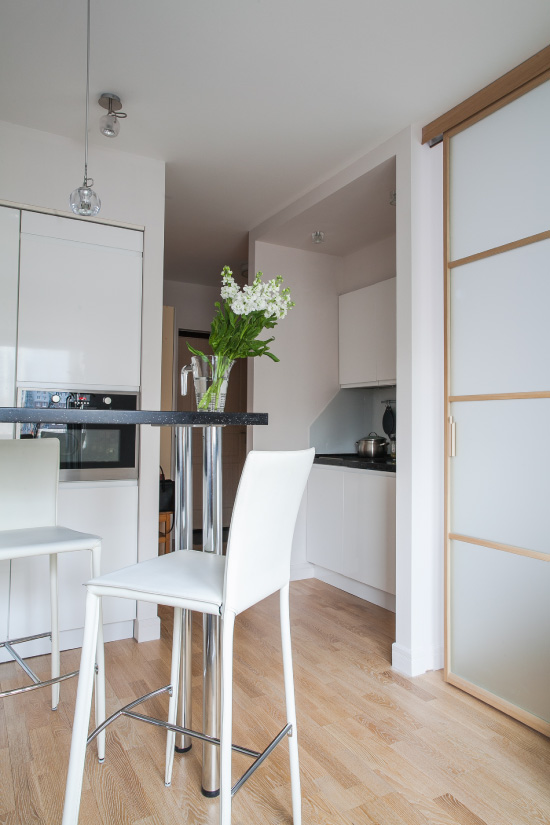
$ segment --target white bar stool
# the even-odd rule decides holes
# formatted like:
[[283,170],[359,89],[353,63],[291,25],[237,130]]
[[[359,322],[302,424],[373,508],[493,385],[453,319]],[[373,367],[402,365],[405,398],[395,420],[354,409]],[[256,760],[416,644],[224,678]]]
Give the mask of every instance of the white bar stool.
[[[231,798],[281,740],[288,736],[294,825],[301,825],[301,804],[289,613],[289,583],[292,540],[299,507],[314,457],[314,449],[292,452],[250,452],[241,477],[233,512],[226,556],[190,550],[184,550],[161,556],[91,580],[88,584],[86,619],[62,825],[76,825],[78,820],[86,745],[120,714],[167,728],[165,785],[170,786],[176,733],[192,736],[220,746],[220,824],[231,825]],[[102,595],[141,600],[174,607],[171,684],[135,701],[118,711],[87,738],[92,688],[94,654],[100,621],[99,606]],[[280,591],[281,634],[287,723],[262,753],[232,745],[232,669],[234,620],[237,615],[276,591]],[[178,699],[183,609],[221,616],[222,683],[220,740],[175,724]],[[170,694],[167,723],[132,711],[136,705],[164,691]],[[231,754],[232,748],[251,757],[255,762],[231,788]]]
[[[0,440],[0,562],[48,554],[50,562],[50,590],[51,632],[9,640],[0,643],[29,676],[32,684],[0,693],[0,698],[30,691],[41,687],[52,686],[52,709],[56,710],[59,702],[60,682],[78,674],[78,670],[61,676],[58,613],[57,555],[61,552],[90,550],[92,575],[99,576],[100,570],[101,537],[77,531],[57,525],[57,502],[59,471],[59,441],[55,438],[41,440]],[[36,639],[51,637],[51,679],[42,682],[12,646]],[[104,693],[103,635],[100,627],[97,646],[96,718],[100,724],[105,718]],[[104,737],[97,741],[100,760],[104,755]]]

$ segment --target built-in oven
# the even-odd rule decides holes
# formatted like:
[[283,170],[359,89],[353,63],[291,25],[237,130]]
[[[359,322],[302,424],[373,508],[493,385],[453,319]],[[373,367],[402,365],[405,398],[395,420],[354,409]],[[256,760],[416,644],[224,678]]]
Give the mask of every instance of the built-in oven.
[[[17,427],[17,436],[21,438],[57,438],[60,443],[60,481],[128,479],[138,478],[138,429],[135,424],[98,424],[22,423]],[[59,390],[26,389],[19,389],[17,406],[29,408],[107,410],[136,410],[138,406],[138,393],[90,392]]]

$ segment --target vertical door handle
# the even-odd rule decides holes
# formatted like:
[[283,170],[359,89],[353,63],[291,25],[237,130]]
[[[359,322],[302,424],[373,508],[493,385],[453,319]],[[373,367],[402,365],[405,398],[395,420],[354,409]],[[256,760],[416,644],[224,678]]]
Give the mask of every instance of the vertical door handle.
[[456,457],[456,423],[451,415],[449,417],[449,457]]

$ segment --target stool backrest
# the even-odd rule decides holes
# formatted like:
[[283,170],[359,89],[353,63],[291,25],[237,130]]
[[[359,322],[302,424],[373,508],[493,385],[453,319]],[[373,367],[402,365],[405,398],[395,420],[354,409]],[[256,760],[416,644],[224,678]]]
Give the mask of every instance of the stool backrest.
[[253,451],[248,454],[237,492],[228,539],[224,604],[226,609],[239,613],[284,586],[289,580],[292,543],[298,511],[316,451],[312,448],[301,451]]
[[10,530],[30,527],[55,526],[57,518],[57,495],[59,472],[59,440],[55,438],[48,439],[0,440],[0,530]]

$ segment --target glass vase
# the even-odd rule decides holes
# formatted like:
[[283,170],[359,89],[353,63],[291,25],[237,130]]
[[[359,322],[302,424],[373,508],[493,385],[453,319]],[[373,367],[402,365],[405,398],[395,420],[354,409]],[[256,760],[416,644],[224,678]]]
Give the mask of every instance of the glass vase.
[[223,412],[225,408],[228,382],[230,371],[235,361],[226,356],[192,356],[191,361],[197,406],[198,411]]

